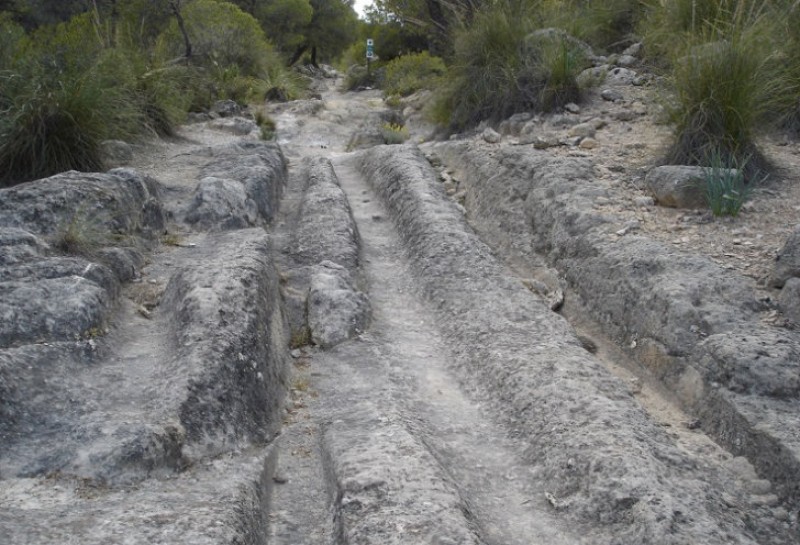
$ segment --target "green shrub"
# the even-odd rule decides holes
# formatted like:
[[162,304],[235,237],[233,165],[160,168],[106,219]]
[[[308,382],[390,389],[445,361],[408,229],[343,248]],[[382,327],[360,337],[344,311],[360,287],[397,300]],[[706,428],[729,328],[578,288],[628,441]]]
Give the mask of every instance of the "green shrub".
[[[194,59],[209,70],[223,71],[233,66],[237,67],[238,73],[244,76],[261,76],[266,70],[269,64],[278,60],[257,20],[234,4],[212,0],[195,0],[184,7],[182,12],[187,32],[192,45]],[[158,55],[163,59],[172,59],[184,55],[184,42],[176,21],[172,20],[168,28],[160,37],[157,47]]]
[[135,111],[126,95],[113,89],[103,88],[95,84],[92,77],[88,75],[83,77],[66,78],[55,86],[45,86],[40,81],[10,82],[15,87],[8,116],[0,126],[0,185],[10,185],[72,169],[90,171],[102,169],[102,163],[99,144],[102,140],[118,136],[113,125],[114,121]]
[[587,66],[585,56],[578,45],[560,30],[534,32],[537,20],[536,15],[520,14],[508,8],[506,3],[497,7],[478,13],[470,26],[459,31],[456,36],[454,58],[446,79],[436,99],[433,114],[436,121],[457,130],[475,125],[484,120],[497,121],[518,112],[550,110],[579,98],[580,91],[576,79],[579,72]]
[[447,70],[442,59],[432,56],[427,52],[423,52],[399,57],[389,62],[386,66],[386,73],[383,88],[387,94],[394,95],[407,96],[423,88],[432,88],[436,86]]
[[401,144],[409,139],[409,131],[405,126],[393,123],[384,123],[381,128],[381,133],[386,144]]
[[675,125],[675,138],[666,156],[669,163],[701,165],[707,164],[713,153],[720,153],[725,162],[741,164],[748,158],[748,174],[767,169],[766,162],[757,149],[755,142],[755,130],[770,118],[786,95],[786,80],[781,74],[771,43],[763,39],[766,30],[757,26],[751,26],[723,37],[712,33],[706,40],[691,42],[682,55],[674,60],[671,81],[674,88],[674,95],[670,115]]

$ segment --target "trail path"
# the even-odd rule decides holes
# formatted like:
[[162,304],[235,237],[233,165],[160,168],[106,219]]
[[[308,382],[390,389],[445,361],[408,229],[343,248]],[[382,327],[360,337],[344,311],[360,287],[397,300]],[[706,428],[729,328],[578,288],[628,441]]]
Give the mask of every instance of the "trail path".
[[[524,260],[493,239],[456,199],[448,197],[427,157],[416,146],[380,146],[352,152],[390,117],[378,91],[340,92],[331,80],[321,98],[270,106],[281,148],[214,129],[212,122],[186,126],[181,139],[159,144],[137,158],[135,168],[161,181],[172,243],[151,251],[137,281],[125,285],[105,336],[52,344],[52,363],[32,373],[17,372],[29,349],[12,347],[0,354],[0,367],[27,396],[7,402],[28,427],[6,422],[0,460],[0,545],[71,543],[76,536],[85,544],[300,545],[789,545],[798,542],[796,509],[776,492],[780,485],[758,476],[750,460],[722,448],[694,422],[664,385],[621,347],[570,297],[556,305],[532,285],[538,278],[557,285],[559,274],[533,253]],[[325,348],[311,344],[314,281],[349,278],[332,289],[369,299],[370,320],[347,340]],[[204,197],[209,224],[186,222],[189,208]],[[254,215],[249,208],[264,186],[281,187]],[[331,314],[353,310],[333,305]],[[236,214],[242,225],[226,224]]]
[[[458,342],[420,288],[420,276],[389,210],[358,167],[359,158],[345,150],[355,127],[374,127],[381,122],[375,112],[381,108],[377,93],[342,93],[330,91],[323,95],[324,104],[310,120],[297,109],[279,108],[276,114],[281,144],[295,166],[306,157],[325,156],[332,160],[340,186],[347,196],[360,236],[362,282],[372,304],[372,321],[368,331],[332,349],[295,351],[295,372],[289,418],[283,432],[278,485],[274,491],[272,536],[275,543],[398,543],[573,544],[629,541],[604,524],[596,527],[560,514],[559,501],[542,486],[542,466],[531,462],[530,440],[503,416],[503,401],[466,374],[458,362]],[[588,335],[609,379],[630,385],[634,395],[624,403],[643,415],[653,429],[668,429],[668,435],[655,430],[647,441],[668,442],[669,456],[680,456],[683,469],[678,481],[705,481],[705,490],[731,498],[743,495],[742,487],[755,477],[748,463],[732,456],[699,430],[662,387],[612,344],[591,321],[572,308],[565,310],[581,333]],[[763,537],[752,542],[745,534],[730,534],[721,541],[741,543],[787,543],[773,520],[763,528],[754,530]],[[722,527],[735,528],[737,516],[722,505],[716,514]],[[642,541],[660,543],[682,534],[673,528],[666,535],[645,537]],[[542,272],[516,269],[522,279]],[[290,187],[288,193],[301,200],[301,189]],[[630,430],[631,437],[642,431]]]

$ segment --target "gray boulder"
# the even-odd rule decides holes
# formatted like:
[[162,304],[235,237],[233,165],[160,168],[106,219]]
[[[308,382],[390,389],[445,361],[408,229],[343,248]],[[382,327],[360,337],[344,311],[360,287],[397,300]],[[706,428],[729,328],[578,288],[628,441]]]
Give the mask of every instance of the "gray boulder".
[[215,102],[211,109],[211,113],[221,117],[231,117],[240,115],[242,110],[238,103],[232,100],[222,100]]
[[369,320],[370,306],[367,296],[354,287],[350,274],[345,268],[330,261],[324,261],[314,268],[311,278],[308,301],[308,323],[312,340],[316,344],[324,348],[336,345],[365,330]]
[[201,178],[192,200],[185,211],[185,221],[209,230],[229,230],[268,224],[273,220],[286,180],[286,162],[280,149],[276,144],[260,142],[240,142],[232,145],[213,148],[208,152],[215,158],[200,172]]
[[[164,231],[165,215],[159,198],[160,188],[157,182],[132,170],[118,169],[105,174],[69,172],[0,191],[0,286],[0,347],[16,346],[28,343],[71,340],[94,334],[102,327],[118,296],[120,282],[132,279],[143,263],[141,251]],[[78,255],[72,257],[52,256],[55,252]]]
[[800,278],[793,277],[786,280],[778,298],[779,307],[785,317],[795,324],[800,324]]
[[770,287],[782,287],[791,277],[800,277],[800,227],[796,227],[785,243],[778,253],[772,274],[769,281]]
[[243,184],[234,180],[208,177],[201,180],[198,185],[186,216],[186,221],[198,227],[211,230],[215,229],[222,230],[239,229],[256,225],[258,218],[258,212],[255,202],[249,198]]
[[491,128],[486,128],[482,133],[482,137],[485,142],[494,144],[498,143],[502,140],[502,136],[496,131]]
[[701,209],[708,207],[704,189],[706,169],[702,167],[690,166],[667,165],[654,168],[646,175],[645,182],[647,187],[653,197],[659,205],[668,207]]

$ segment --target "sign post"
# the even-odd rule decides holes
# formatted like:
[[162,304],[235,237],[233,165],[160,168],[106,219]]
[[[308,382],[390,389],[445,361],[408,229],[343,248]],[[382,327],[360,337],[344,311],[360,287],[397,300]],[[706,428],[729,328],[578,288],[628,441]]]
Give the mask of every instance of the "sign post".
[[371,72],[371,62],[374,56],[374,48],[373,50],[374,43],[372,38],[368,38],[366,44],[366,57],[368,76]]

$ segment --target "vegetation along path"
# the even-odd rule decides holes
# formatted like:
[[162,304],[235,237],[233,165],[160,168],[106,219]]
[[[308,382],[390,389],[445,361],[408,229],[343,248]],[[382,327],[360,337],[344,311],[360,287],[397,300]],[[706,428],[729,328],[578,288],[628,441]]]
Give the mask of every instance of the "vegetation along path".
[[[608,249],[606,233],[588,239],[603,222],[579,207],[594,170],[586,158],[546,158],[543,151],[488,145],[480,139],[431,145],[369,146],[379,126],[393,119],[377,92],[343,93],[329,79],[322,98],[272,105],[278,143],[230,136],[247,121],[213,120],[184,127],[182,139],[151,148],[105,180],[151,195],[151,217],[128,229],[138,244],[109,262],[107,243],[67,263],[44,248],[52,233],[33,220],[2,210],[4,260],[2,311],[10,317],[23,293],[15,267],[36,265],[47,281],[67,281],[66,293],[51,288],[53,304],[39,312],[58,316],[57,301],[81,285],[96,300],[77,335],[48,321],[26,340],[4,333],[1,358],[0,543],[349,544],[776,544],[797,543],[798,447],[788,428],[797,419],[791,369],[781,363],[798,342],[785,331],[765,364],[776,374],[736,367],[722,378],[714,366],[730,361],[722,337],[714,347],[689,345],[683,327],[712,304],[696,299],[683,315],[673,308],[685,294],[664,280],[646,296],[625,292],[638,243],[656,260],[660,249],[642,239]],[[3,191],[6,203],[42,197],[44,213],[63,213],[43,181]],[[446,194],[437,168],[444,168],[467,188],[464,206]],[[725,333],[707,319],[705,336],[740,334],[744,320]],[[744,393],[730,384],[744,373],[757,388]],[[660,311],[661,322],[635,306],[639,298]],[[112,221],[103,215],[88,204],[86,221]],[[585,271],[617,271],[606,284]],[[754,312],[713,306],[714,316]],[[741,353],[763,340],[755,327]],[[655,275],[673,271],[661,262],[646,266]],[[763,405],[761,426],[752,423],[755,405]],[[138,273],[120,281],[127,264]],[[628,311],[641,324],[625,323]]]

